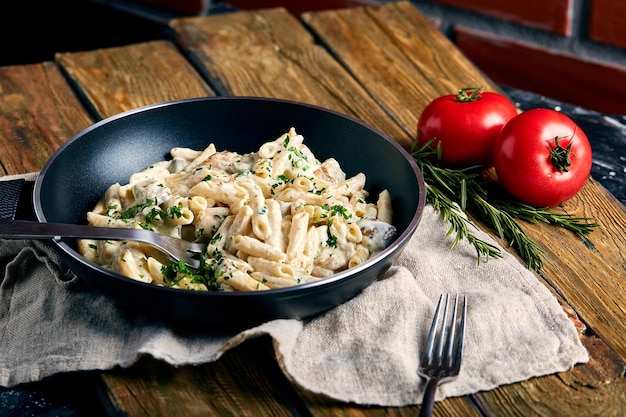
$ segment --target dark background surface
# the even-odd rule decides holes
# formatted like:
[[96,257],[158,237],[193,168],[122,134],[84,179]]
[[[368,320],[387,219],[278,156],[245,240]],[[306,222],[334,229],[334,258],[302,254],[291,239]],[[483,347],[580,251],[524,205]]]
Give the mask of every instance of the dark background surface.
[[[166,20],[178,16],[141,7],[137,10],[124,10],[106,5],[106,1],[71,0],[51,1],[3,2],[0,6],[0,35],[4,45],[0,52],[0,66],[29,64],[53,60],[55,52],[67,52],[110,47],[157,39],[171,39]],[[564,103],[534,94],[501,86],[504,90],[522,110],[539,107],[546,107],[560,110],[576,121],[590,139],[594,154],[592,177],[598,181],[626,205],[626,115],[606,115],[584,109],[574,104]],[[96,394],[98,381],[96,373],[82,373],[57,375],[40,382],[12,388],[0,388],[0,415],[5,417],[32,416],[84,417],[98,417],[106,415]],[[207,14],[233,11],[233,7],[215,2]],[[29,40],[36,37],[38,42]]]
[[57,1],[35,0],[30,1],[16,0],[5,0],[0,5],[0,34],[3,44],[0,60],[0,65],[8,65],[34,63],[54,60],[54,52],[66,52],[93,49],[121,45],[153,39],[163,39],[168,36],[167,25],[159,22],[87,0],[61,0]]

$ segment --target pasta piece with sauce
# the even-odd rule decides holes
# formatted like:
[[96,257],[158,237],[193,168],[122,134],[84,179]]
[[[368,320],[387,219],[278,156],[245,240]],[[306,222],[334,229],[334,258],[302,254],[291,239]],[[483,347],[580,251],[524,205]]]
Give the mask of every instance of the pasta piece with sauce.
[[172,262],[168,257],[151,246],[138,243],[83,240],[78,243],[78,249],[86,258],[130,278],[158,285],[197,291],[255,291],[286,287],[323,278],[365,262],[388,245],[395,236],[391,196],[387,190],[380,192],[375,202],[367,202],[366,174],[346,175],[338,161],[332,158],[320,162],[304,143],[304,137],[291,128],[287,133],[261,145],[256,152],[241,154],[227,150],[218,150],[213,143],[202,150],[179,147],[171,149],[171,160],[157,161],[149,167],[130,176],[128,184],[112,184],[102,198],[86,216],[91,225],[111,227],[140,227],[171,236],[182,237],[207,243],[200,268],[194,272],[180,262]]

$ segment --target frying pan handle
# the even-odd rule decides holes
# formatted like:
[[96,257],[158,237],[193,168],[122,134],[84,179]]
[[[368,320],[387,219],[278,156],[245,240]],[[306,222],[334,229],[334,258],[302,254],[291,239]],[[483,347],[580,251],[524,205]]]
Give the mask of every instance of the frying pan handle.
[[0,219],[13,219],[15,216],[21,191],[25,181],[24,179],[17,179],[15,180],[4,180],[0,181]]

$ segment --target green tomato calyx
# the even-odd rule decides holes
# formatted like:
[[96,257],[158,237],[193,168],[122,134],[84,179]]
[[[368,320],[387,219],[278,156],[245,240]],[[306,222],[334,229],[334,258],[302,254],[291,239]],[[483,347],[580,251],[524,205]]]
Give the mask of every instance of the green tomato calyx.
[[563,139],[565,137],[561,137],[555,136],[555,147],[550,150],[550,158],[552,163],[555,168],[562,172],[568,172],[569,168],[572,164],[571,157],[570,158],[573,141],[570,141],[569,145],[565,148],[559,144],[559,139]]
[[468,87],[464,88],[461,88],[457,94],[456,99],[459,102],[473,102],[477,100],[481,97],[481,93],[482,87]]

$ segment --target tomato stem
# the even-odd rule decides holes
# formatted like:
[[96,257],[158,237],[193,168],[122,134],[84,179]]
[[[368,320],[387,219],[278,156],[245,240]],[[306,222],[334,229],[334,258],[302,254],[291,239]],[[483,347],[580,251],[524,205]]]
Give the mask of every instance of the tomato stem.
[[555,139],[555,146],[550,152],[550,158],[552,163],[555,168],[562,172],[568,172],[569,168],[572,164],[571,157],[571,148],[573,143],[573,139],[566,148],[562,147],[559,143],[559,139],[565,138],[556,136]]
[[464,88],[461,88],[456,97],[457,102],[473,102],[477,100],[481,97],[481,93],[482,87],[468,87]]

